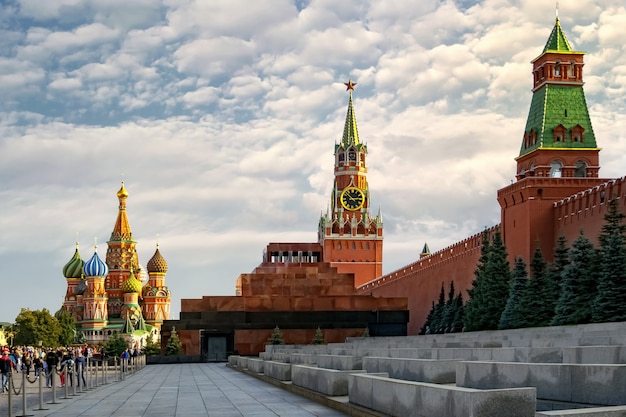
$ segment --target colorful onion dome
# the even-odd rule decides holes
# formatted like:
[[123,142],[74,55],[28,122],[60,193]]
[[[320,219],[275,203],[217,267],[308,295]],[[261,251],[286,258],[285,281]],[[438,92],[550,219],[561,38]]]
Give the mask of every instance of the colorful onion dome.
[[142,283],[135,276],[132,270],[128,278],[122,283],[121,288],[122,292],[127,293],[140,293],[142,288]]
[[150,273],[166,273],[168,268],[167,263],[160,253],[158,245],[156,251],[152,258],[148,261],[147,266],[147,271]]
[[81,279],[79,284],[75,287],[73,291],[75,295],[83,295],[86,291],[88,287],[85,279]]
[[108,274],[108,267],[105,262],[101,260],[95,251],[93,255],[84,265],[83,270],[85,277],[95,277],[93,276],[103,277]]
[[123,181],[120,189],[117,194],[118,198],[126,198],[128,197],[128,193],[124,186],[124,185]]
[[82,259],[79,253],[78,246],[77,242],[75,252],[73,256],[70,260],[63,268],[63,273],[64,277],[69,278],[80,278],[83,271],[83,267],[85,263]]

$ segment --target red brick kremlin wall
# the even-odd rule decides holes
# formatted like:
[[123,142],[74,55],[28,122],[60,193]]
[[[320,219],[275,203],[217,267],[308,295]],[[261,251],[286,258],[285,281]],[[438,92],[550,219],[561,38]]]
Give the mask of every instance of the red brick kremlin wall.
[[[446,297],[452,279],[457,292],[463,290],[464,303],[468,301],[467,290],[471,287],[482,244],[482,232],[381,277],[358,288],[356,293],[384,297],[392,297],[407,296],[409,301],[410,320],[408,324],[408,335],[416,335],[424,322],[433,302],[438,300],[442,281],[445,287]],[[548,221],[543,220],[539,222],[547,229],[545,235],[552,237],[547,250],[543,247],[544,257],[551,260],[557,237],[562,235],[566,237],[568,246],[579,236],[581,230],[597,246],[610,198],[614,196],[618,198],[621,212],[626,215],[626,178],[612,179],[563,199],[553,202]],[[526,224],[516,224],[516,231],[502,230],[509,255],[509,261],[512,266],[515,255],[508,250],[508,246],[516,247],[516,233],[525,234],[535,219],[528,218]],[[491,237],[503,225],[499,225],[487,230]],[[518,236],[532,242],[536,237]],[[535,250],[533,246],[528,248],[528,252]],[[524,259],[528,264],[531,259]],[[543,216],[543,212],[535,215]]]
[[[474,272],[480,255],[484,233],[481,232],[455,244],[432,254],[360,287],[356,290],[358,294],[370,294],[376,297],[408,297],[409,321],[407,330],[409,335],[417,335],[432,305],[432,301],[436,302],[439,296],[442,283],[444,284],[446,297],[450,286],[450,281],[454,281],[456,291],[463,291],[471,287],[474,276]],[[498,229],[498,226],[486,230],[491,238]],[[467,301],[467,293],[463,293],[464,301]]]

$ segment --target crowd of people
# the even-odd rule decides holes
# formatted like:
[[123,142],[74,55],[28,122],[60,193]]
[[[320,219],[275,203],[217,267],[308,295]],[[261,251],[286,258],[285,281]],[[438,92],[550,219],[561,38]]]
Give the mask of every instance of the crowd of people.
[[[2,383],[2,393],[8,391],[9,376],[15,373],[24,372],[29,377],[32,371],[36,377],[42,375],[46,377],[46,387],[51,388],[53,381],[52,373],[57,372],[60,376],[60,387],[65,386],[66,382],[73,386],[75,374],[77,386],[86,385],[85,370],[87,363],[87,359],[99,353],[96,348],[90,347],[81,348],[77,347],[52,349],[36,348],[28,346],[10,348],[6,347],[1,347],[0,368]],[[67,373],[69,381],[64,380]]]

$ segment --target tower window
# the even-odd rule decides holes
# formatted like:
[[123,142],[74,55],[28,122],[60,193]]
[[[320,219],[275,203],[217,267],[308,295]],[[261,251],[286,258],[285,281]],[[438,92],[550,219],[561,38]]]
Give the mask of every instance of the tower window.
[[564,142],[566,131],[565,127],[561,124],[560,124],[553,129],[553,138],[554,142]]
[[561,75],[561,67],[560,62],[557,62],[555,65],[555,67],[554,71],[555,77],[560,77]]
[[584,130],[580,125],[576,125],[571,129],[571,133],[572,141],[575,142],[583,142],[583,136]]
[[555,178],[561,178],[562,176],[562,165],[561,163],[557,161],[553,161],[550,165],[550,177]]
[[354,150],[350,150],[348,155],[349,155],[348,157],[350,161],[355,161],[356,159],[356,152]]
[[568,117],[568,113],[566,108],[564,111],[564,117]]
[[577,161],[575,171],[575,177],[587,177],[587,164],[583,161]]

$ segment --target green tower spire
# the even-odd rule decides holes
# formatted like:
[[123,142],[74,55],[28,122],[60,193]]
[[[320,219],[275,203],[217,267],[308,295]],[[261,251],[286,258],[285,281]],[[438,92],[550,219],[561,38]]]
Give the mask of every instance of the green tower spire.
[[557,16],[555,25],[545,46],[543,50],[543,53],[550,51],[555,52],[574,52],[562,29],[560,23],[559,19]]
[[341,144],[345,148],[351,145],[359,145],[360,143],[357,126],[356,118],[353,106],[352,93],[354,86],[358,83],[355,83],[350,80],[349,79],[348,83],[344,83],[347,87],[347,91],[349,91],[349,101],[343,133]]

